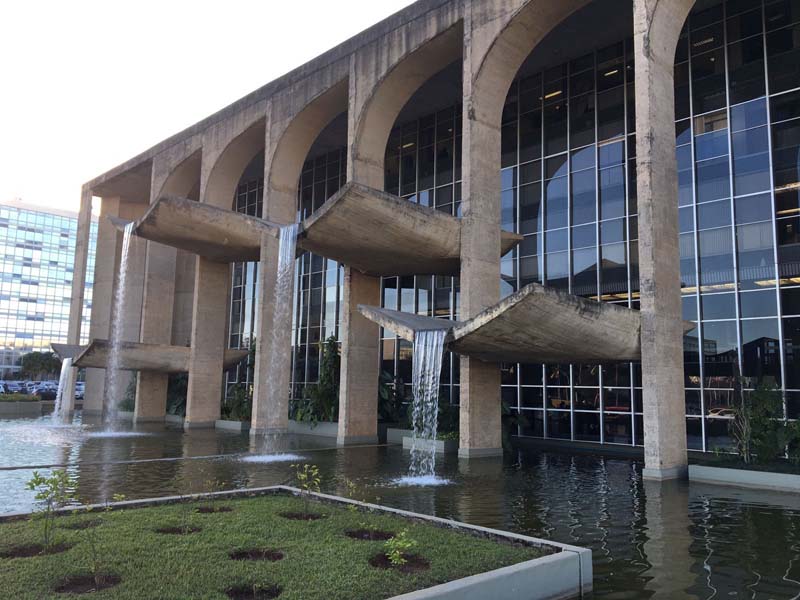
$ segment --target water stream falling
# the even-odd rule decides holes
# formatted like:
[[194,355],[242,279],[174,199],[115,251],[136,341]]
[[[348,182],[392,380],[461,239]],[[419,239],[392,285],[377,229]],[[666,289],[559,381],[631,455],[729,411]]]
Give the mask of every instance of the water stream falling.
[[72,367],[72,358],[64,358],[62,362],[57,392],[55,400],[54,411],[52,417],[54,423],[65,423],[68,417],[68,410],[69,402],[65,403],[64,398],[65,389],[69,375],[70,370]]
[[414,333],[412,387],[414,392],[412,410],[413,433],[409,476],[398,481],[398,483],[408,485],[434,485],[446,482],[435,477],[435,468],[436,458],[435,441],[437,436],[439,384],[443,357],[444,343],[446,330],[423,330]]
[[128,266],[132,235],[135,223],[131,222],[126,225],[124,231],[118,278],[113,300],[106,372],[106,392],[103,410],[105,424],[113,423],[117,418],[119,407],[125,393],[121,368],[121,358],[120,354],[123,332],[123,323],[126,311]]
[[[273,300],[273,325],[271,333],[271,348],[286,348],[289,341],[282,338],[286,327],[277,327],[277,324],[291,323],[294,285],[294,275],[298,227],[297,223],[281,226],[279,240],[279,254]],[[280,353],[274,351],[270,353],[267,378],[269,385],[270,394],[281,394],[286,393],[289,383],[287,379],[288,373],[284,373]],[[273,454],[279,450],[277,436],[268,434],[264,436],[263,449],[264,454]],[[252,457],[253,461],[259,457]]]

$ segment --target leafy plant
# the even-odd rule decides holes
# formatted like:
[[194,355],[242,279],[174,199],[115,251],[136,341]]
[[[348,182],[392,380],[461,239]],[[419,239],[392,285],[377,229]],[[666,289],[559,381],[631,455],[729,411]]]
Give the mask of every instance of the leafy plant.
[[320,488],[321,480],[319,472],[319,468],[315,465],[303,464],[301,467],[298,463],[291,466],[295,469],[295,476],[298,486],[301,490],[301,494],[304,499],[304,509],[307,514],[311,493],[320,493]]
[[734,441],[735,449],[738,455],[745,464],[756,462],[767,463],[784,456],[787,446],[793,446],[798,437],[797,425],[786,423],[783,418],[783,405],[780,390],[760,383],[753,391],[743,389],[743,379],[737,377],[734,382],[733,401],[734,399],[733,415],[729,422],[729,432]]
[[135,410],[135,397],[136,393],[137,377],[133,375],[130,379],[126,388],[124,396],[119,405],[119,411],[132,412]]
[[[97,531],[95,527],[90,526],[83,529],[83,535],[87,542],[86,547],[88,547],[90,572],[94,580],[95,586],[100,587],[102,583],[102,577],[104,572],[103,565],[103,555],[99,545]],[[122,502],[127,497],[123,494],[114,494],[110,502],[106,502],[103,509],[106,513],[112,510],[111,502]]]
[[252,387],[242,383],[238,383],[231,387],[227,400],[222,407],[222,417],[225,419],[239,421],[247,421],[251,419],[252,394]]
[[385,542],[385,555],[391,564],[397,566],[401,566],[407,563],[407,555],[410,550],[417,545],[416,541],[408,537],[408,533],[407,529],[403,529],[397,534]]
[[330,336],[325,341],[320,343],[321,356],[318,382],[307,385],[304,389],[302,398],[292,403],[292,416],[296,421],[309,423],[314,426],[321,421],[336,421],[338,414],[338,402],[340,382],[340,359],[339,346],[335,336]]
[[511,442],[512,435],[515,435],[519,427],[526,427],[530,424],[527,418],[521,411],[514,411],[507,402],[502,402],[501,409],[501,433],[503,449],[508,451],[512,449]]
[[43,520],[43,546],[45,550],[50,549],[54,543],[53,529],[56,510],[75,500],[74,490],[76,486],[76,480],[68,474],[66,470],[53,470],[49,478],[42,476],[38,471],[34,471],[32,477],[26,484],[27,489],[36,492],[35,498],[42,510],[36,514]]
[[403,422],[406,418],[405,391],[404,381],[400,378],[395,378],[389,371],[381,371],[379,382],[379,398],[378,409],[379,419],[384,422],[395,423]]
[[167,392],[167,413],[171,415],[176,415],[185,416],[186,404],[188,385],[188,373],[169,374]]

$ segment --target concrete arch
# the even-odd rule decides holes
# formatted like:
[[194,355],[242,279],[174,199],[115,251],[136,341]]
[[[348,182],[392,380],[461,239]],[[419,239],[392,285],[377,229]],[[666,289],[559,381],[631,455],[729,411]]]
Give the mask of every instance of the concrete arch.
[[[232,136],[224,134],[228,132],[214,132],[203,142],[203,158],[204,166],[211,163],[207,176],[201,176],[200,201],[225,209],[231,209],[236,187],[244,170],[257,154],[265,148],[266,118],[262,111],[252,123],[248,125],[239,133]],[[220,144],[217,137],[228,138]]]
[[348,109],[348,79],[343,79],[315,97],[290,119],[281,131],[272,131],[270,135],[277,137],[271,157],[267,159],[267,175],[265,211],[264,218],[281,223],[291,222],[295,219],[298,185],[303,165],[316,139],[329,123]]
[[[352,137],[348,174],[348,179],[379,189],[384,187],[384,157],[389,135],[400,112],[416,91],[431,77],[462,56],[463,44],[463,21],[458,21],[448,29],[400,57],[384,76],[373,83],[372,90],[357,113],[350,116]],[[356,78],[368,77],[368,73],[355,73]]]
[[157,176],[154,169],[153,182],[151,188],[151,203],[163,195],[175,195],[183,197],[193,197],[197,201],[199,189],[201,173],[202,151],[198,149],[182,160],[157,182]]

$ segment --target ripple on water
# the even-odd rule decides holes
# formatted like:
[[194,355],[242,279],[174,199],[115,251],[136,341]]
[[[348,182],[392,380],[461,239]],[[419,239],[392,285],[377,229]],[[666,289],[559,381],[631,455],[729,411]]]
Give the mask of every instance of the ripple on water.
[[241,458],[241,462],[249,463],[270,464],[268,463],[285,462],[299,460],[303,460],[306,458],[301,455],[289,453],[276,453],[274,454],[248,455]]
[[435,476],[405,476],[391,481],[392,485],[399,486],[442,486],[449,485],[453,482],[447,479]]
[[143,432],[121,431],[95,431],[86,433],[85,436],[89,438],[99,439],[120,438],[147,437],[154,435],[151,433]]

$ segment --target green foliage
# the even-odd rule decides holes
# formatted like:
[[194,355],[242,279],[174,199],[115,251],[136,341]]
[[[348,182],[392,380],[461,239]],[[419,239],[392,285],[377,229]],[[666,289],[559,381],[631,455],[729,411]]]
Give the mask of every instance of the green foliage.
[[411,549],[417,545],[417,542],[409,537],[407,529],[403,529],[396,535],[385,542],[385,554],[392,565],[399,566],[406,564],[407,560],[406,556]]
[[61,368],[61,360],[52,352],[30,352],[22,356],[20,364],[21,365],[20,376],[26,379],[34,380],[53,379],[58,378]]
[[11,393],[13,394],[0,394],[0,402],[29,402],[38,401],[39,399],[37,396],[29,394]]
[[185,416],[186,402],[188,386],[188,373],[179,373],[177,374],[170,374],[168,379],[167,400],[167,414]]
[[335,421],[338,417],[338,400],[340,380],[340,356],[338,342],[334,336],[330,336],[324,343],[320,343],[321,355],[318,383],[306,385],[302,398],[292,403],[292,416],[296,421],[309,423],[314,426],[321,421]]
[[300,488],[305,499],[305,511],[308,512],[308,504],[312,493],[320,493],[320,488],[321,480],[318,467],[315,465],[303,464],[302,467],[298,464],[291,465],[295,470],[295,477],[299,488]]
[[64,470],[53,470],[49,478],[34,470],[32,478],[26,484],[27,489],[36,492],[34,498],[39,504],[40,510],[36,515],[43,520],[43,545],[46,551],[54,544],[53,528],[56,510],[75,500],[75,493],[76,481]]
[[399,423],[406,420],[407,413],[404,381],[400,378],[396,378],[390,373],[385,370],[381,372],[379,382],[379,395],[378,412],[380,421],[391,423]]
[[135,410],[135,399],[136,393],[137,377],[133,375],[130,379],[125,391],[124,397],[119,404],[119,411],[132,412]]
[[734,441],[736,453],[746,465],[754,462],[767,463],[782,458],[788,446],[796,446],[799,432],[796,423],[787,423],[783,418],[783,403],[780,391],[771,386],[760,384],[752,391],[743,390],[743,380],[737,377],[734,387],[734,405],[732,409],[733,415],[729,422],[729,432]]
[[459,431],[450,431],[443,433],[437,433],[437,440],[444,441],[458,441],[460,437]]
[[226,402],[223,404],[221,412],[223,419],[238,421],[249,421],[251,418],[252,394],[252,386],[248,386],[242,383],[238,383],[231,387]]
[[501,412],[501,429],[502,445],[504,450],[508,451],[512,450],[511,437],[517,433],[519,427],[527,427],[529,422],[525,415],[521,412],[512,410],[508,403],[502,401]]

